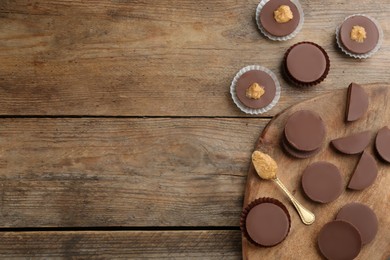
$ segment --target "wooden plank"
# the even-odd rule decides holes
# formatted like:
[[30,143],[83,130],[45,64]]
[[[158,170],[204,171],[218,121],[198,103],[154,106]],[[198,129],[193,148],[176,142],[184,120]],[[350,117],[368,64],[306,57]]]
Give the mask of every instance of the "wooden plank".
[[[239,116],[243,115],[232,102],[228,90],[233,76],[241,67],[251,64],[260,64],[274,70],[281,80],[283,91],[279,104],[266,115],[272,116],[291,105],[313,96],[345,87],[352,81],[360,83],[381,82],[390,82],[390,75],[387,71],[387,66],[390,62],[390,38],[386,37],[381,51],[368,60],[360,61],[344,57],[335,46],[334,35],[335,28],[347,15],[363,12],[378,19],[384,30],[385,35],[390,35],[390,2],[386,0],[369,0],[350,1],[328,0],[325,6],[322,0],[301,0],[305,13],[305,24],[301,33],[293,40],[281,43],[271,42],[262,37],[256,28],[253,17],[258,0],[238,1],[234,0],[200,1],[181,0],[139,1],[134,0],[120,1],[96,0],[92,3],[78,0],[51,1],[47,0],[33,1],[0,1],[0,115],[77,115],[180,116]],[[304,40],[312,40],[324,46],[331,58],[332,68],[327,80],[319,86],[304,90],[293,87],[282,79],[279,69],[284,51],[292,44]]]
[[117,231],[113,232],[105,231],[98,232],[94,231],[86,232],[10,232],[0,233],[0,258],[5,259],[47,258],[54,259],[126,259],[240,259],[241,255],[241,243],[240,231],[235,231]]
[[1,118],[0,123],[0,227],[43,227],[142,226],[238,226],[250,154],[256,139],[268,120],[260,119],[167,119],[69,118],[9,119]]

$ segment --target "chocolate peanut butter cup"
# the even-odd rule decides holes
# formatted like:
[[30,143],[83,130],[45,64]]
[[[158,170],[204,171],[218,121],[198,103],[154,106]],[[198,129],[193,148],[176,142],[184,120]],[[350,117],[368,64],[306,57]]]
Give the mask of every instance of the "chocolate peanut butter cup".
[[384,128],[380,129],[377,135],[375,142],[375,144],[377,152],[381,158],[382,159],[387,162],[390,163],[390,129],[387,127],[382,127]]
[[320,149],[324,141],[326,132],[324,123],[320,116],[314,112],[307,110],[300,110],[291,115],[288,119],[285,126],[282,144],[287,152],[291,155],[298,158],[306,158],[316,154]]
[[333,260],[351,260],[358,256],[361,250],[362,244],[362,239],[360,234],[358,230],[355,226],[348,222],[341,220],[336,220],[326,224],[321,230],[318,237],[318,246],[321,252],[326,259]]
[[340,152],[346,154],[357,154],[363,152],[364,150],[368,145],[370,141],[370,137],[371,133],[370,131],[366,131],[358,133],[357,133],[344,137],[336,139],[331,141],[331,143],[335,149],[336,149]]
[[382,29],[376,21],[372,18],[368,16],[359,14],[347,17],[344,21],[336,30],[336,35],[337,43],[339,47],[343,52],[352,57],[357,58],[368,58],[377,51],[380,47],[382,41],[383,35]]
[[349,122],[355,121],[359,119],[367,112],[369,103],[369,99],[368,95],[365,91],[360,85],[355,83],[351,83],[348,88],[347,98],[346,117],[346,121]]
[[341,175],[338,168],[334,165],[330,163],[326,162],[315,162],[308,166],[303,172],[301,182],[303,190],[308,197],[312,200],[316,202],[323,203],[328,203],[338,198],[341,194],[343,190],[343,183]]
[[304,159],[309,158],[317,154],[320,150],[320,148],[317,149],[312,151],[307,152],[303,151],[300,151],[296,149],[287,143],[286,138],[282,138],[282,144],[281,142],[282,148],[291,156],[300,159]]
[[349,203],[342,208],[338,213],[336,217],[337,220],[342,220],[350,223],[357,228],[361,236],[363,245],[370,243],[375,237],[377,233],[378,229],[378,220],[376,215],[374,211],[369,207],[363,204],[359,203]]
[[266,112],[276,105],[280,97],[281,88],[279,82],[274,73],[266,68],[256,65],[252,65],[244,68],[239,71],[234,78],[230,88],[230,90],[234,103],[244,112],[250,114],[258,114]]
[[348,187],[349,189],[356,190],[362,190],[372,185],[377,177],[378,173],[378,169],[377,164],[373,156],[366,151],[364,151],[357,165],[349,182]]
[[324,49],[320,46],[312,42],[301,42],[294,45],[288,49],[284,57],[283,66],[286,77],[293,83],[298,86],[313,86],[318,84],[324,80],[327,76],[330,68],[330,61],[328,55]]
[[256,11],[256,20],[258,27],[262,33],[267,37],[272,40],[284,41],[295,37],[302,27],[304,19],[303,11],[300,5],[299,1],[293,0],[262,0],[259,4]]
[[277,245],[283,241],[289,233],[291,222],[290,216],[286,207],[278,200],[271,198],[259,198],[248,205],[243,211],[241,216],[240,227],[245,237],[253,244],[258,246],[269,247]]

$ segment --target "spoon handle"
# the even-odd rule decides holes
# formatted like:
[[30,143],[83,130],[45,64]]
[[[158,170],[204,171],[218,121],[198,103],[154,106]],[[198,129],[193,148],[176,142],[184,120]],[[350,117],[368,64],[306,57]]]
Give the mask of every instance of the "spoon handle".
[[274,178],[276,179],[272,179],[284,192],[288,197],[292,203],[295,207],[303,223],[307,225],[311,225],[315,220],[315,215],[310,211],[300,204],[287,189],[283,184],[278,178]]

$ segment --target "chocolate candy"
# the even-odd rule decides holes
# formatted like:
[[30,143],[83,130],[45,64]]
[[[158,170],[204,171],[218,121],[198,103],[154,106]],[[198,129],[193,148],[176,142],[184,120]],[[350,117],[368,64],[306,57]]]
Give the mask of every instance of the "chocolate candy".
[[288,49],[285,55],[283,67],[287,77],[291,81],[295,84],[299,86],[312,86],[318,84],[325,79],[329,71],[330,65],[329,57],[325,51],[322,47],[314,43],[310,42],[301,42],[294,45]]
[[384,128],[380,129],[377,135],[375,143],[376,149],[380,157],[385,161],[389,163],[390,163],[390,129],[387,127],[382,127]]
[[[276,86],[274,81],[271,76],[267,73],[263,71],[257,70],[252,70],[245,73],[237,80],[236,89],[237,96],[240,101],[247,107],[256,109],[259,108],[263,108],[270,104],[273,100],[276,94]],[[258,99],[252,99],[246,96],[246,92],[249,87],[255,83],[259,84],[264,90],[264,94]]]
[[327,259],[336,260],[340,260],[353,259],[359,255],[362,245],[362,240],[359,232],[353,225],[348,222],[341,220],[336,220],[326,224],[321,230],[318,237],[318,245],[321,252]]
[[346,154],[357,154],[362,152],[366,148],[369,143],[370,139],[370,131],[364,131],[366,132],[362,132],[345,137],[339,138],[331,141],[332,144],[334,148],[335,148],[339,151]]
[[325,127],[324,123],[319,115],[311,111],[307,110],[301,110],[296,112],[289,117],[285,126],[284,133],[284,137],[287,142],[290,146],[298,151],[303,152],[311,152],[315,151],[320,148],[322,144],[325,137]]
[[285,151],[290,155],[296,158],[301,159],[305,159],[313,156],[319,152],[320,148],[317,149],[313,151],[307,152],[300,151],[292,147],[287,143],[286,138],[283,138],[282,142],[282,146]]
[[337,167],[331,163],[325,162],[317,162],[310,165],[304,170],[301,181],[303,189],[305,193],[311,200],[322,203],[327,203],[333,201],[338,198],[341,194],[343,190],[343,183],[341,175]]
[[[356,15],[351,17],[344,21],[340,28],[339,34],[339,38],[341,42],[345,49],[352,53],[359,54],[364,54],[369,52],[374,49],[377,45],[379,40],[379,31],[376,25],[372,20],[365,16],[360,15]],[[354,26],[359,26],[365,29],[366,34],[366,38],[361,42],[356,41],[351,38],[351,32]]]
[[337,220],[343,220],[350,223],[357,228],[361,236],[363,245],[367,244],[372,241],[375,237],[377,233],[378,229],[378,220],[373,210],[367,206],[363,204],[359,203],[349,203],[342,208],[338,213],[336,217]]
[[356,167],[349,183],[348,186],[349,189],[358,190],[362,190],[373,184],[376,178],[378,173],[378,169],[377,164],[375,160],[372,155],[365,151],[362,155]]
[[[280,37],[289,35],[296,29],[299,23],[300,19],[300,15],[298,11],[297,7],[292,1],[288,0],[273,0],[267,2],[263,7],[259,15],[258,19],[265,30],[267,32],[271,35]],[[275,20],[274,15],[274,11],[278,9],[280,5],[285,5],[290,7],[293,17],[290,21],[283,23],[279,23]]]
[[267,247],[274,246],[282,242],[286,237],[290,229],[290,216],[285,206],[278,200],[270,198],[260,198],[249,204],[243,211],[241,218],[241,229],[248,240],[252,243],[258,246],[263,246]]
[[349,122],[355,121],[362,117],[366,112],[368,110],[369,100],[367,93],[364,90],[361,86],[355,83],[352,83],[349,85],[347,98],[346,117],[346,121]]

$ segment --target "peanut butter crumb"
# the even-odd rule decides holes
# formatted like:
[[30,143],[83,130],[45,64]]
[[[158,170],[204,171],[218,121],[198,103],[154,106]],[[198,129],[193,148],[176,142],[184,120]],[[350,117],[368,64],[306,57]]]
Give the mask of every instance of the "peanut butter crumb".
[[279,23],[284,23],[289,22],[292,18],[293,20],[293,14],[289,6],[285,5],[280,5],[274,12],[274,19]]
[[275,161],[268,155],[259,151],[256,151],[252,153],[252,161],[255,168],[260,177],[267,180],[274,179],[276,178],[277,172],[278,167]]
[[355,26],[353,26],[351,33],[351,39],[359,43],[363,43],[364,41],[367,37],[365,28],[357,25]]
[[261,98],[265,93],[265,91],[263,87],[262,87],[257,83],[253,83],[246,91],[246,97],[257,100]]

